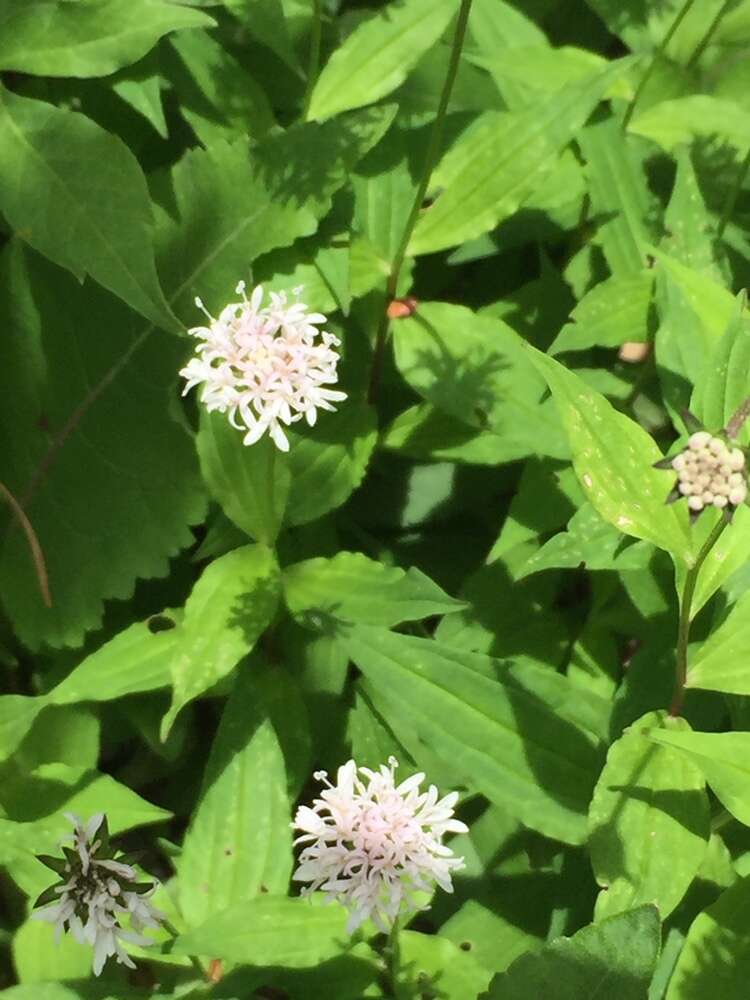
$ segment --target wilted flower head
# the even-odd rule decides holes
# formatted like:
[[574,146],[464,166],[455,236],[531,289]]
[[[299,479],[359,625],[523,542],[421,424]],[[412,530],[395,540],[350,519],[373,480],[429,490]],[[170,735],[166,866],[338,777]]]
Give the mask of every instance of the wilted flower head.
[[207,313],[199,299],[195,302],[208,315],[209,325],[192,328],[188,333],[200,339],[196,354],[180,372],[187,382],[183,395],[196,385],[202,384],[201,400],[209,410],[228,414],[231,425],[246,432],[243,444],[252,445],[267,431],[278,448],[287,452],[289,443],[281,425],[290,425],[304,417],[310,426],[316,423],[317,409],[336,410],[332,403],[346,399],[346,393],[326,387],[337,383],[338,337],[316,328],[327,320],[321,313],[308,313],[306,305],[299,301],[300,288],[294,290],[295,302],[289,303],[285,293],[270,293],[270,304],[263,306],[263,286],[256,286],[248,300],[243,281],[235,289],[242,296],[241,301],[228,304],[216,319]]
[[420,793],[425,776],[419,773],[395,785],[396,760],[392,757],[377,771],[358,767],[352,759],[338,769],[336,786],[328,782],[326,772],[317,772],[314,777],[327,785],[312,807],[300,806],[292,826],[303,833],[294,843],[304,843],[294,880],[309,883],[302,894],[308,894],[320,889],[349,909],[349,933],[370,917],[383,932],[388,930],[402,910],[417,910],[425,907],[414,895],[419,892],[432,893],[435,884],[452,893],[451,873],[465,866],[441,840],[449,832],[466,832],[467,826],[452,817],[457,798],[455,791],[439,800],[435,785]]
[[739,448],[733,446],[722,438],[701,430],[692,434],[685,449],[672,458],[662,463],[676,472],[679,479],[669,499],[678,499],[682,496],[686,497],[689,508],[695,515],[710,506],[720,509],[734,509],[747,499],[747,475],[745,453]]
[[[73,847],[63,846],[64,858],[39,856],[39,860],[60,876],[60,882],[44,891],[34,905],[54,904],[33,914],[34,918],[54,923],[58,940],[61,933],[70,931],[79,942],[93,946],[93,971],[98,977],[108,957],[116,957],[118,962],[132,968],[136,967],[122,946],[122,941],[144,946],[154,942],[140,933],[145,927],[156,928],[165,917],[149,903],[147,897],[155,890],[152,883],[136,883],[137,871],[126,862],[125,855],[116,860],[116,849],[110,846],[106,819],[103,814],[94,815],[85,825],[74,814],[66,813],[66,817],[74,824]],[[123,929],[118,922],[123,915],[129,915],[133,931]]]

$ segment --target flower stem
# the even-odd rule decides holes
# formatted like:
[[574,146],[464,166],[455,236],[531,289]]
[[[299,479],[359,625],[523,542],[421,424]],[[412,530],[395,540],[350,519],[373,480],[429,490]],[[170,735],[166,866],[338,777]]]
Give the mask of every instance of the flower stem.
[[472,0],[462,0],[454,34],[451,55],[427,149],[420,179],[409,215],[391,265],[386,285],[386,305],[377,330],[372,363],[368,396],[368,401],[372,403],[376,400],[389,326],[389,318],[386,311],[388,304],[396,296],[400,275],[414,228],[417,222],[437,159],[440,152],[444,123],[451,94],[457,73],[468,21]]
[[732,217],[738,196],[750,167],[750,147],[738,169],[732,186],[725,202],[717,229],[717,237],[721,239],[728,224]]
[[634,96],[625,114],[623,121],[623,131],[627,130],[628,125],[633,115],[636,106],[659,60],[665,52],[666,48],[696,0],[686,0],[686,1],[660,43],[655,50],[652,58],[636,89]]
[[[206,979],[206,972],[198,958],[190,954],[189,959],[191,964],[201,977],[202,979]],[[176,940],[179,936],[179,932],[171,922],[166,918],[161,921],[161,923],[164,929]]]
[[703,54],[720,23],[723,17],[735,0],[725,0],[723,5],[716,14],[701,40],[698,44],[685,65],[685,70],[690,70],[699,60]]
[[398,918],[394,921],[389,933],[384,950],[384,955],[386,959],[386,974],[390,991],[390,995],[394,997],[398,996],[398,975],[400,963],[399,946],[398,938],[399,932],[399,924]]
[[306,120],[314,87],[317,81],[319,66],[322,29],[322,0],[312,0],[313,11],[311,28],[307,78],[305,92],[303,100],[302,121]]
[[682,709],[687,672],[687,654],[691,617],[691,606],[699,574],[705,560],[727,526],[730,522],[730,518],[724,512],[701,548],[694,564],[687,572],[684,583],[678,627],[675,686],[669,712],[670,716],[678,716]]

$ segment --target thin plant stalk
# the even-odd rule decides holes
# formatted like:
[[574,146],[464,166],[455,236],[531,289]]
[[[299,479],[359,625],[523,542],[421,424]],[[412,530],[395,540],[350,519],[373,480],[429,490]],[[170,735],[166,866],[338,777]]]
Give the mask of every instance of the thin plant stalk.
[[0,481],[0,493],[6,500],[17,522],[23,530],[31,553],[39,588],[44,604],[48,607],[52,607],[52,601],[46,564],[41,546],[33,527],[22,506],[8,488]]
[[623,130],[626,130],[635,110],[636,105],[653,73],[658,62],[664,53],[669,43],[696,0],[686,0],[686,1],[660,43],[655,50],[650,62],[636,89],[634,96],[625,114],[623,121]]
[[735,0],[725,0],[723,5],[716,14],[710,25],[688,60],[685,66],[686,71],[692,69],[702,56],[716,31],[723,17]]
[[699,573],[707,557],[731,520],[724,512],[701,548],[693,565],[686,574],[683,590],[678,627],[675,685],[673,696],[669,711],[670,716],[678,716],[682,710],[687,674],[687,656],[691,619],[691,608]]
[[[426,153],[421,176],[410,212],[390,268],[386,286],[386,304],[396,297],[400,275],[406,256],[408,246],[421,209],[440,150],[445,119],[450,98],[458,69],[470,11],[473,0],[462,0],[456,24],[450,60],[442,90]],[[383,358],[389,327],[389,317],[384,310],[377,330],[369,385],[368,400],[374,402],[379,384]]]
[[303,102],[302,118],[306,121],[313,92],[318,76],[319,69],[322,29],[322,0],[312,0],[313,11],[311,29],[309,54],[306,87]]
[[717,237],[722,238],[725,230],[733,214],[740,191],[750,168],[750,147],[738,169],[731,189],[727,197],[717,229]]
[[384,955],[386,962],[386,968],[387,986],[389,990],[389,995],[393,996],[397,996],[398,988],[398,974],[400,962],[398,937],[399,931],[399,923],[398,918],[394,921],[390,930],[384,950]]
[[[196,956],[190,955],[188,957],[191,964],[196,971],[202,978],[206,978],[206,972],[198,958]],[[175,939],[179,938],[179,933],[175,926],[167,919],[163,919],[162,924],[163,928]]]

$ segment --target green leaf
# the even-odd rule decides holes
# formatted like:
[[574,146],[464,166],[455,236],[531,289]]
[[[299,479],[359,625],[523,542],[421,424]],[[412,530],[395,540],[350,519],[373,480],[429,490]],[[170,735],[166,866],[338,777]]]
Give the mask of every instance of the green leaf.
[[381,12],[361,23],[334,52],[320,74],[312,94],[308,115],[313,120],[327,119],[343,111],[372,103],[389,94],[402,83],[421,57],[441,36],[457,11],[455,0],[397,0]]
[[244,446],[242,433],[230,425],[226,414],[209,413],[202,409],[196,444],[204,479],[212,495],[219,503],[227,516],[240,528],[253,538],[271,546],[278,536],[284,516],[291,478],[287,459],[267,436],[250,446]]
[[593,216],[604,218],[597,229],[597,241],[600,242],[612,274],[617,277],[627,277],[640,274],[646,263],[646,248],[653,239],[651,220],[655,200],[648,187],[642,157],[638,156],[634,148],[634,140],[628,140],[618,119],[612,117],[584,128],[577,138],[586,161],[586,172]]
[[488,985],[492,974],[480,965],[472,955],[461,950],[450,941],[442,937],[406,930],[398,934],[398,965],[396,973],[395,994],[397,1000],[409,1000],[434,989],[442,1000],[466,1000],[470,997],[477,997]]
[[285,14],[286,4],[280,0],[223,0],[223,4],[241,23],[252,37],[271,50],[296,74],[300,75],[299,62],[290,37],[288,20]]
[[704,1000],[708,996],[721,997],[721,1000],[745,1000],[750,969],[750,943],[747,932],[747,915],[750,904],[750,877],[739,880],[722,894],[717,901],[698,914],[691,926],[667,990],[666,1000]]
[[510,461],[532,454],[549,454],[560,458],[568,453],[559,431],[559,422],[550,406],[539,406],[545,383],[528,359],[523,342],[514,331],[501,320],[477,314],[462,306],[436,302],[420,303],[417,313],[394,324],[394,343],[396,363],[401,373],[414,389],[435,406],[468,425],[490,430],[502,440],[497,442],[496,461]]
[[750,695],[750,598],[749,592],[741,598],[731,609],[728,615],[718,627],[714,629],[705,641],[691,649],[686,687],[711,690],[743,695]]
[[620,1000],[646,1000],[649,986],[660,950],[661,936],[658,912],[654,906],[643,906],[584,928],[571,937],[557,939],[536,954],[528,954],[516,960],[507,972],[496,976],[487,995],[488,1000],[528,1000],[532,997],[550,996],[558,1000],[599,1000],[604,997]]
[[[704,378],[695,389],[691,403],[691,411],[708,429],[717,430],[724,427],[740,405],[746,401],[750,384],[750,320],[745,310],[746,296],[743,292],[737,299],[735,312],[721,338],[716,345],[708,362]],[[737,440],[744,444],[750,443],[750,430],[746,422],[737,436]]]
[[750,145],[750,113],[735,102],[703,94],[694,94],[660,102],[635,115],[629,126],[629,131],[653,140],[668,152],[673,152],[678,146],[691,144],[695,138],[723,140],[734,148],[739,155],[744,155]]
[[668,551],[678,560],[690,564],[692,559],[686,512],[682,507],[664,504],[671,485],[664,473],[651,467],[662,456],[654,441],[642,427],[623,414],[615,410],[605,398],[586,384],[582,379],[549,357],[529,347],[530,357],[547,382],[554,398],[573,453],[573,465],[586,496],[603,518],[625,533],[651,542]]
[[571,84],[538,105],[516,114],[490,111],[485,113],[448,152],[439,165],[433,179],[435,187],[443,190],[420,218],[409,246],[411,254],[429,253],[459,244],[487,232],[516,211],[555,167],[559,155],[591,114],[611,82],[624,71],[625,62],[613,62],[603,71]]
[[[90,282],[82,287],[69,275],[11,241],[0,259],[0,313],[5,334],[0,382],[0,479],[18,498],[25,498],[25,509],[39,539],[49,574],[52,608],[44,606],[25,540],[17,529],[7,533],[0,548],[0,595],[18,636],[28,647],[79,645],[86,631],[100,625],[105,600],[130,598],[136,579],[166,575],[170,558],[195,541],[190,527],[205,517],[205,495],[191,438],[173,416],[171,397],[182,350],[178,340],[154,334],[144,340],[141,321],[113,297]],[[101,391],[94,407],[82,413],[79,405]]]
[[584,503],[569,521],[566,531],[558,533],[541,546],[514,574],[515,579],[520,579],[533,573],[552,568],[577,568],[584,567],[589,570],[613,570],[644,569],[648,564],[654,552],[649,543],[641,542],[623,546],[623,539],[620,532],[601,518],[589,503]]
[[189,151],[174,168],[170,178],[161,178],[162,187],[168,182],[172,190],[162,193],[168,208],[158,214],[157,234],[159,271],[166,291],[179,317],[192,326],[198,318],[193,298],[200,296],[211,309],[221,310],[230,299],[239,280],[248,278],[250,264],[262,254],[314,233],[320,219],[330,210],[332,195],[347,182],[353,165],[382,137],[393,117],[394,108],[375,108],[346,115],[323,125],[311,123],[295,125],[252,146],[244,139]]
[[648,737],[649,732],[662,729],[679,733],[690,730],[688,723],[660,712],[647,714],[635,723],[611,746],[594,794],[589,813],[589,846],[591,862],[597,882],[602,888],[596,907],[596,919],[614,915],[644,903],[655,904],[663,920],[674,910],[695,878],[707,848],[710,812],[702,773],[694,764],[666,746],[656,746]]
[[340,506],[362,482],[377,440],[377,423],[374,407],[352,400],[344,401],[337,413],[326,415],[312,428],[305,428],[304,432],[289,430],[290,448],[288,459],[291,482],[285,521],[290,525],[305,524]]
[[256,139],[264,136],[275,123],[273,113],[265,93],[239,62],[207,31],[191,31],[177,35],[170,39],[170,47],[161,54],[163,67],[180,100],[180,111],[204,146],[209,146],[224,139],[232,139],[232,133],[249,135]]
[[202,927],[179,936],[173,949],[177,954],[197,955],[255,966],[285,966],[291,968],[304,968],[314,966],[345,951],[347,944],[345,909],[338,905],[324,905],[320,900],[265,896],[239,903],[212,917]]
[[274,895],[286,892],[292,867],[292,834],[289,819],[290,804],[286,792],[286,774],[283,753],[252,668],[248,664],[239,673],[212,746],[204,778],[204,790],[185,837],[178,870],[181,911],[189,927],[199,926],[235,903],[254,898],[264,891]]
[[80,281],[87,274],[155,324],[171,332],[180,328],[161,291],[154,261],[151,208],[146,183],[137,160],[123,142],[82,115],[57,108],[45,102],[28,100],[0,87],[0,209],[18,236],[56,263],[70,270]]
[[564,326],[549,349],[552,354],[585,350],[593,346],[616,347],[628,342],[648,342],[648,317],[654,282],[653,270],[644,270],[639,272],[619,277],[612,277],[595,285],[578,303],[570,316],[575,322]]
[[[366,626],[353,627],[341,640],[379,698],[388,698],[409,708],[403,721],[455,771],[456,783],[467,782],[495,803],[502,805],[529,827],[567,843],[581,843],[585,838],[585,814],[601,764],[599,742],[583,709],[580,692],[553,671],[525,664],[520,669],[478,654],[466,653],[431,640],[413,638]],[[385,713],[396,729],[394,715]]]
[[148,52],[164,34],[179,29],[212,26],[214,22],[207,14],[166,0],[89,0],[83,3],[50,2],[46,0],[6,0],[0,18],[0,69],[46,76],[92,77],[109,75],[121,67],[135,62]]
[[47,980],[86,979],[90,973],[92,958],[90,946],[78,943],[71,934],[64,934],[59,941],[55,942],[49,926],[35,919],[29,919],[19,927],[13,936],[12,945],[13,964],[21,984],[33,983],[40,984]]
[[714,733],[653,731],[648,736],[657,742],[679,750],[700,768],[714,793],[729,812],[746,825],[750,826],[750,733],[741,732]]
[[184,619],[171,668],[174,687],[171,707],[162,720],[161,737],[165,740],[178,714],[187,703],[203,694],[229,673],[252,648],[275,614],[279,596],[279,572],[272,550],[260,545],[247,545],[214,560],[203,572],[186,602]]
[[496,465],[502,462],[506,451],[506,445],[502,436],[489,431],[482,431],[465,423],[429,404],[423,403],[409,408],[399,415],[384,432],[380,440],[380,446],[414,458],[452,461],[480,465]]
[[318,612],[344,622],[356,622],[389,627],[403,622],[457,611],[466,605],[448,596],[437,584],[415,568],[406,570],[374,561],[359,553],[341,552],[331,559],[315,558],[285,568],[282,579],[285,601],[291,613]]

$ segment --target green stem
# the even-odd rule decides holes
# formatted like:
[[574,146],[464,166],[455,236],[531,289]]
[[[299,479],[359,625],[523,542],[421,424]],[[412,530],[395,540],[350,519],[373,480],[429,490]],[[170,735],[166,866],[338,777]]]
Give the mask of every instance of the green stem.
[[685,66],[685,70],[690,70],[700,59],[711,40],[723,17],[735,0],[725,0],[724,4],[718,11],[703,37],[691,55]]
[[675,686],[669,712],[670,716],[678,716],[681,712],[687,675],[687,653],[691,620],[691,606],[699,573],[709,553],[731,520],[725,513],[720,518],[701,548],[693,565],[686,574],[683,590],[678,627]]
[[717,237],[721,239],[728,223],[732,217],[738,196],[750,167],[750,147],[737,171],[733,185],[729,193],[724,206],[717,230]]
[[[191,964],[201,977],[201,978],[205,979],[206,975],[205,970],[197,957],[190,955],[189,958]],[[167,932],[175,939],[179,938],[179,933],[173,924],[167,919],[162,919],[162,925]]]
[[306,86],[303,102],[302,119],[306,121],[314,87],[318,77],[322,29],[322,0],[312,0],[313,9],[307,77]]
[[626,130],[631,119],[638,101],[659,60],[665,52],[666,48],[696,0],[686,0],[686,1],[654,53],[650,63],[638,85],[632,101],[625,114],[623,121],[623,130]]
[[[400,275],[406,256],[408,246],[421,209],[440,150],[445,119],[450,98],[458,69],[470,11],[473,0],[462,0],[456,24],[450,60],[425,156],[422,172],[413,203],[391,266],[386,286],[386,307],[396,296]],[[385,309],[377,330],[367,399],[373,403],[377,395],[385,346],[389,327],[389,318]]]
[[400,962],[398,938],[399,930],[399,923],[397,918],[391,928],[384,951],[386,962],[386,973],[391,996],[395,997],[398,993],[398,975]]

